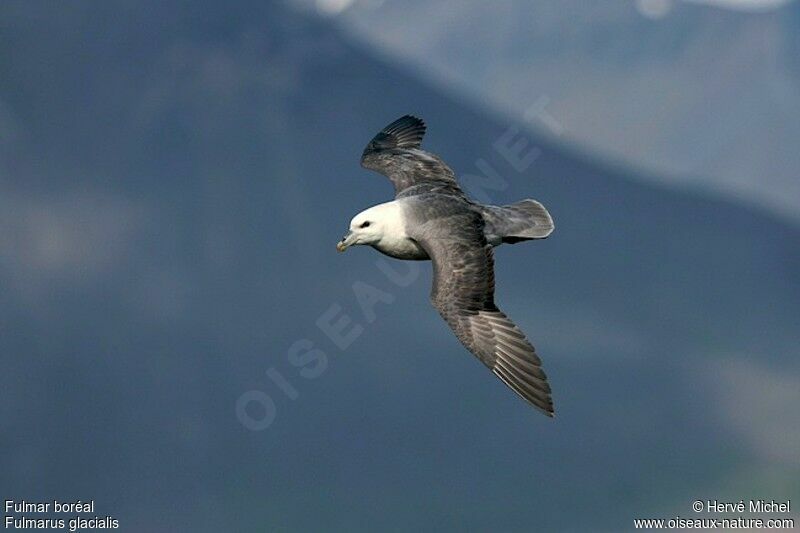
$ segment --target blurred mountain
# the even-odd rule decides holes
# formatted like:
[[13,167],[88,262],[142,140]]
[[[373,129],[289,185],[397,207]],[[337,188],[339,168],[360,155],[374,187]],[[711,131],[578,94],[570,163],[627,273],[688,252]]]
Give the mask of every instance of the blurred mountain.
[[471,101],[489,105],[520,121],[538,101],[550,115],[527,116],[539,133],[589,151],[603,159],[639,168],[638,178],[659,179],[672,186],[709,190],[776,213],[796,223],[800,220],[800,78],[800,2],[750,12],[724,10],[695,3],[667,0],[621,0],[589,4],[576,0],[537,2],[518,0],[490,4],[479,0],[431,2],[416,0],[408,2],[297,0],[300,4],[314,3],[326,14],[338,13],[340,26],[389,57],[397,58],[447,90],[457,90]]
[[[203,531],[622,530],[636,517],[687,515],[692,498],[800,498],[798,318],[800,314],[798,228],[737,204],[643,182],[633,173],[560,148],[517,122],[460,102],[379,58],[326,22],[265,2],[224,3],[5,2],[0,5],[0,102],[0,355],[4,378],[0,393],[0,491],[8,500],[95,499],[96,514],[118,517],[121,531]],[[365,248],[338,255],[333,247],[355,212],[391,198],[389,181],[357,167],[361,150],[378,128],[403,113],[419,113],[430,125],[424,145],[448,161],[474,192],[499,203],[533,196],[546,204],[556,219],[556,233],[547,241],[504,247],[497,250],[498,301],[537,344],[554,388],[557,418],[550,421],[521,402],[461,347],[429,304],[430,266],[424,263],[406,287],[392,282],[384,270],[409,268]],[[265,431],[249,431],[235,405],[250,390],[275,403],[275,420]],[[338,320],[344,312],[361,333],[344,350],[318,326],[331,311]],[[326,354],[327,366],[315,373],[297,367],[293,348],[312,346]],[[360,281],[384,293],[373,314],[363,312],[352,287]],[[510,139],[536,154],[523,166],[501,153]]]

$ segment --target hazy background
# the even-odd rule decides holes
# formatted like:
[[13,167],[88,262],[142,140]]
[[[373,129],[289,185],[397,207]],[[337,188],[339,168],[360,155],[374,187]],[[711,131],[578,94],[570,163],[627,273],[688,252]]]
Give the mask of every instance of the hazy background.
[[[798,147],[800,140],[800,4],[796,2],[603,2],[588,9],[580,2],[404,2],[326,0],[266,3],[123,2],[0,3],[0,400],[0,494],[4,500],[95,499],[97,514],[118,517],[122,531],[464,531],[617,531],[631,528],[633,517],[697,517],[689,507],[694,499],[800,499],[800,199]],[[406,288],[389,282],[369,248],[336,255],[334,247],[355,212],[392,197],[389,181],[357,166],[362,148],[380,127],[406,112],[424,117],[430,126],[424,146],[443,156],[460,175],[478,175],[488,165],[504,178],[482,191],[498,204],[533,196],[549,207],[557,229],[549,240],[497,250],[498,302],[533,339],[551,379],[558,417],[548,420],[519,400],[459,345],[428,302],[430,265]],[[264,431],[247,430],[236,410],[237,400],[253,389],[269,396],[277,408],[274,422]],[[511,126],[539,152],[535,162],[519,172],[493,146]],[[315,323],[334,305],[364,331],[343,351]],[[314,380],[290,363],[289,348],[303,338],[327,354],[327,368]],[[365,318],[351,287],[366,282],[395,299]],[[279,373],[293,389],[285,393],[266,372]]]

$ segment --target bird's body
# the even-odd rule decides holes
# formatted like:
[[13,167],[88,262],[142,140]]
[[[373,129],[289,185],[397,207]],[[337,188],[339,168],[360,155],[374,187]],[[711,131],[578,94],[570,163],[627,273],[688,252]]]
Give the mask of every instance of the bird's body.
[[418,118],[405,116],[387,126],[369,143],[362,156],[362,165],[385,175],[394,183],[396,195],[395,200],[371,207],[352,218],[349,231],[336,248],[342,251],[353,245],[369,245],[389,256],[405,260],[433,260],[434,278],[431,301],[462,343],[514,391],[549,416],[554,416],[549,384],[535,350],[520,329],[496,307],[494,300],[493,246],[547,237],[553,230],[552,218],[544,207],[536,200],[524,200],[508,206],[487,206],[473,202],[461,190],[451,169],[437,156],[421,149],[420,143],[425,130],[424,123]]

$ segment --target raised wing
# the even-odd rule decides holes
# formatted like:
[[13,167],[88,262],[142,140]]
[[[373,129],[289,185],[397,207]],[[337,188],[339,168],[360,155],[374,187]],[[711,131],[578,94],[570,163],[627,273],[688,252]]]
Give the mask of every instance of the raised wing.
[[551,390],[541,366],[541,360],[524,334],[494,303],[494,290],[493,253],[483,234],[483,223],[479,214],[472,212],[465,212],[427,222],[415,238],[431,257],[434,265],[434,277],[431,299],[434,306],[449,325],[461,342],[515,392],[549,417],[554,415]]
[[419,184],[428,184],[419,192],[427,192],[434,189],[461,194],[453,172],[439,157],[420,148],[426,127],[422,119],[406,114],[381,130],[369,143],[362,154],[361,163],[363,167],[385,175],[393,182],[396,196]]

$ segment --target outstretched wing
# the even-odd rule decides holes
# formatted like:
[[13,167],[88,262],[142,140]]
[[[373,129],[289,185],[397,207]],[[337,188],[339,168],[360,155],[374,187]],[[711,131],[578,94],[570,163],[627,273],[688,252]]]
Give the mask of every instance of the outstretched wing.
[[362,154],[361,163],[363,167],[380,173],[388,177],[393,183],[396,196],[416,185],[424,183],[446,189],[449,193],[461,193],[453,172],[437,155],[424,151],[420,147],[426,128],[423,120],[407,114],[393,122],[381,130],[369,143]]
[[434,306],[449,325],[461,342],[515,392],[551,418],[554,414],[550,387],[536,351],[524,334],[494,303],[494,290],[493,253],[483,234],[483,223],[479,214],[472,212],[464,212],[427,222],[415,237],[432,259],[435,271],[431,299]]

